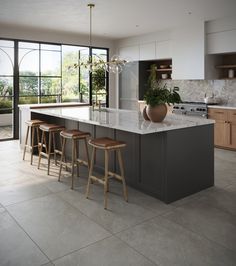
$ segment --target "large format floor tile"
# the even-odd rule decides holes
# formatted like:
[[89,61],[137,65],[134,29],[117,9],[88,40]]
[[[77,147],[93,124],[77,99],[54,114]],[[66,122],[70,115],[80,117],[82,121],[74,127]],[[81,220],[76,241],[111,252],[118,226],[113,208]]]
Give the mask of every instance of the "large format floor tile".
[[50,193],[50,190],[45,187],[38,182],[34,180],[30,180],[32,181],[24,182],[21,184],[4,186],[0,187],[0,203],[4,206],[10,205],[16,203],[35,198],[40,197],[46,195]]
[[136,266],[154,266],[157,264],[154,264],[149,260],[135,251],[126,244],[120,240],[114,237],[111,237],[104,240],[98,242],[80,250],[53,262],[57,266],[101,266],[119,266],[123,265]]
[[236,216],[232,215],[231,214],[213,206],[208,204],[205,199],[201,199],[195,202],[191,202],[182,206],[167,214],[164,214],[165,217],[183,226],[184,227],[210,239],[232,250],[236,251]]
[[172,265],[187,266],[191,265],[202,266],[200,265],[209,266],[235,265],[236,261],[236,255],[235,253],[190,231],[185,229],[177,224],[167,220],[162,217],[157,217],[153,219],[122,232],[116,235],[121,239],[126,242],[132,247],[159,265],[168,266]]
[[146,209],[139,205],[131,201],[127,202],[124,199],[122,195],[118,195],[109,193],[108,204],[108,210],[104,210],[103,201],[103,187],[98,185],[92,185],[91,191],[89,199],[85,199],[85,187],[81,187],[76,191],[67,191],[56,194],[63,199],[68,202],[79,210],[94,221],[113,233],[121,231],[141,222],[156,216],[156,214],[150,210]]
[[44,264],[48,262],[47,258],[21,228],[17,224],[4,209],[0,208],[0,266],[30,266],[34,265],[35,266]]
[[7,208],[12,215],[43,251],[51,259],[55,259],[97,241],[109,236],[109,233],[97,224],[90,220],[76,209],[55,195],[48,196],[22,203],[13,205]]

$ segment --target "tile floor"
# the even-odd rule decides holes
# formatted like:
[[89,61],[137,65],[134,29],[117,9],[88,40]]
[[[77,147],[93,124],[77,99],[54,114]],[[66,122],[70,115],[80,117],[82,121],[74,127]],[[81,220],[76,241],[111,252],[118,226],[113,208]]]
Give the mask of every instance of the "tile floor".
[[19,148],[18,141],[0,142],[0,265],[17,266],[38,265],[75,266],[119,266],[128,265],[132,266],[177,265],[183,266],[194,265],[204,265],[221,266],[236,265],[236,152],[220,150],[215,150],[215,187],[206,190],[168,205],[133,189],[129,188],[129,204],[122,199],[120,184],[112,181],[108,203],[110,207],[106,212],[103,208],[103,191],[101,186],[93,185],[90,200],[84,198],[87,170],[81,170],[81,178],[76,179],[76,187],[74,191],[69,189],[70,181],[69,175],[65,172],[61,183],[57,182],[58,167],[53,166],[51,175],[47,177],[45,164],[38,171],[36,157],[32,167],[29,162],[29,154],[26,161],[22,161],[22,153]]

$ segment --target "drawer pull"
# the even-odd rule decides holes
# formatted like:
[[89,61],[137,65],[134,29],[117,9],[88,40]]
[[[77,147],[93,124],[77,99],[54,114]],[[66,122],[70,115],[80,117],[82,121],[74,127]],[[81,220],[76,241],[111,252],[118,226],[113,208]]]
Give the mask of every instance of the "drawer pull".
[[216,112],[214,113],[221,114],[225,114],[222,112]]

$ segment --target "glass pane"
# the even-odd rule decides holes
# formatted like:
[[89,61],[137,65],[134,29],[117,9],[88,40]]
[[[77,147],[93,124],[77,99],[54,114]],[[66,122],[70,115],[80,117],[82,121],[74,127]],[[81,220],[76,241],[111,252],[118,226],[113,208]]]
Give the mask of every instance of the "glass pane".
[[41,75],[44,76],[61,76],[61,54],[60,52],[52,51],[47,51],[43,50],[42,52],[41,50]]
[[0,77],[0,96],[3,97],[7,97],[13,95],[13,78]]
[[39,74],[39,50],[25,49],[19,49],[19,70],[20,76],[38,76]]
[[39,89],[39,84],[38,77],[20,77],[19,82],[19,94],[20,96],[31,95],[38,95]]
[[41,49],[44,50],[57,51],[61,51],[61,46],[59,45],[53,45],[45,44],[41,44]]
[[92,55],[95,56],[95,57],[94,57],[96,61],[96,57],[98,58],[104,61],[105,63],[107,60],[107,50],[105,49],[94,49],[93,47],[92,51]]
[[0,41],[0,47],[9,47],[14,48],[14,42],[13,41],[1,40]]
[[25,48],[30,50],[34,49],[39,50],[39,43],[24,42],[19,42],[19,48]]
[[41,78],[41,92],[42,96],[45,95],[60,95],[61,93],[61,78]]
[[41,103],[54,103],[58,102],[58,97],[56,96],[42,96],[41,99]]
[[14,57],[14,48],[0,47],[0,75],[13,75]]
[[[8,96],[7,98],[7,96],[3,97],[0,96],[0,114],[11,113],[12,113],[13,103],[13,101],[12,96]],[[1,120],[0,123],[1,125]]]
[[20,96],[19,99],[19,104],[35,104],[40,103],[40,99],[39,96],[35,96],[31,95],[29,96]]
[[74,64],[78,63],[79,55],[81,50],[88,60],[89,49],[87,48],[75,46],[66,46],[62,45],[62,72],[63,94],[63,102],[72,101],[89,102],[89,75],[87,70],[80,68],[74,69],[73,66]]

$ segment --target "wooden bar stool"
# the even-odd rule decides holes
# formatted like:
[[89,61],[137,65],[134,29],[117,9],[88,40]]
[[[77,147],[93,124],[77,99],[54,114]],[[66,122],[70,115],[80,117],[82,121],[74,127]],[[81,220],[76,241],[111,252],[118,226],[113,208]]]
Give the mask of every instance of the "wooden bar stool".
[[[30,120],[25,122],[27,126],[27,130],[26,135],[24,149],[23,156],[23,160],[25,160],[25,157],[26,149],[29,148],[31,152],[31,166],[33,162],[33,156],[34,148],[37,147],[39,153],[39,145],[40,141],[39,132],[39,128],[40,124],[44,123],[43,121],[34,119],[36,120]],[[31,142],[29,145],[28,142],[29,132],[31,132]],[[34,139],[35,141],[35,134],[36,132],[37,142],[35,145]]]
[[[92,152],[91,162],[90,166],[88,183],[87,186],[86,196],[88,199],[90,187],[90,183],[93,181],[97,181],[101,184],[104,185],[104,208],[107,209],[107,196],[109,188],[109,178],[114,177],[119,180],[122,181],[124,198],[128,202],[127,189],[124,174],[124,169],[123,162],[121,154],[121,148],[122,148],[126,146],[125,142],[114,140],[106,137],[104,138],[99,138],[87,141],[93,147]],[[93,170],[95,157],[96,149],[99,149],[104,150],[105,154],[105,174],[103,178],[99,178],[93,175],[92,176]],[[109,151],[116,151],[117,155],[118,155],[118,159],[120,171],[121,174],[119,175],[108,170],[109,156]]]
[[[55,134],[56,134],[62,131],[65,127],[60,125],[52,124],[41,124],[39,127],[39,128],[42,132],[40,147],[39,152],[38,169],[40,168],[40,164],[42,155],[48,159],[47,173],[49,176],[50,166],[50,160],[51,154],[54,154],[55,163],[57,166],[57,159],[56,155],[59,154],[61,154],[61,151],[57,149],[56,150]],[[48,133],[48,144],[47,146],[46,133]],[[51,152],[51,146],[53,146],[53,152]],[[44,153],[43,148],[45,148],[45,152]]]
[[[72,178],[71,189],[75,188],[74,187],[74,169],[76,165],[77,167],[77,175],[79,175],[79,165],[83,165],[88,167],[88,170],[90,164],[89,155],[88,151],[87,138],[90,137],[90,133],[81,131],[76,129],[72,129],[74,130],[64,130],[60,132],[60,136],[62,137],[62,150],[61,157],[59,174],[58,181],[60,181],[62,168],[63,165],[67,167],[69,166],[69,163],[65,162],[63,162],[63,158],[65,158],[65,150],[66,140],[72,140],[72,151],[71,170]],[[78,158],[77,145],[79,141],[80,140],[84,140],[85,149],[87,160],[87,161],[82,160]]]

